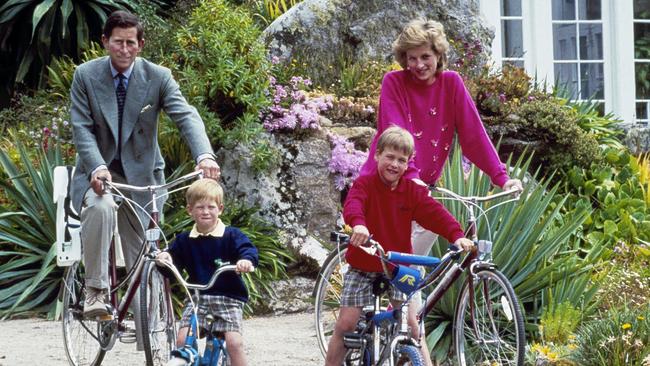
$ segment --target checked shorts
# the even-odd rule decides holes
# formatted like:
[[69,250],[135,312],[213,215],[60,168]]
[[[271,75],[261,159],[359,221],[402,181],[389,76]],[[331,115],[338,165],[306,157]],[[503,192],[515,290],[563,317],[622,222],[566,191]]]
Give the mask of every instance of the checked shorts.
[[[212,323],[212,332],[236,332],[241,334],[242,330],[244,302],[229,297],[218,295],[200,295],[200,302],[197,314],[199,327],[205,330],[209,329],[210,321],[206,319],[206,314],[211,314],[214,319]],[[192,313],[192,305],[188,300],[184,308],[180,324],[181,328],[190,326],[189,320]]]
[[[383,273],[377,272],[365,272],[350,268],[345,275],[343,289],[341,297],[341,306],[348,307],[362,307],[368,305],[374,304],[373,285],[374,281],[383,275]],[[402,293],[391,286],[389,291],[390,299],[393,300],[400,301],[402,297]]]

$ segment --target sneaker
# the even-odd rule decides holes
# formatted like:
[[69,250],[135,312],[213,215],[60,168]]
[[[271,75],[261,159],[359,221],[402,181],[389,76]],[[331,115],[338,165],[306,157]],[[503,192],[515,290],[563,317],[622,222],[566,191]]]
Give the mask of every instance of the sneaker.
[[188,363],[185,359],[178,357],[173,357],[167,362],[166,366],[184,366],[188,365]]
[[85,318],[93,318],[106,316],[110,315],[108,311],[105,301],[106,292],[102,290],[88,287],[86,290],[86,296],[84,304],[83,314]]

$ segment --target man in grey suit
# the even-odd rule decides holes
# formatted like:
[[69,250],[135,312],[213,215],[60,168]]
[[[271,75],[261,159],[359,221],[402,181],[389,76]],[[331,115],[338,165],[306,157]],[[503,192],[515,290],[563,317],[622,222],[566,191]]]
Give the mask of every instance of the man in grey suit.
[[[109,16],[103,30],[102,41],[108,55],[85,63],[76,68],[71,90],[71,119],[74,142],[77,152],[77,162],[72,184],[72,198],[74,207],[81,213],[81,235],[83,247],[87,293],[84,305],[84,317],[109,316],[106,304],[108,281],[108,254],[115,221],[112,197],[103,194],[103,180],[122,182],[134,185],[160,184],[164,182],[164,161],[157,142],[157,124],[159,112],[163,109],[177,125],[196,160],[197,169],[202,169],[206,177],[220,179],[220,169],[216,161],[202,121],[195,108],[189,105],[182,95],[169,70],[138,57],[144,44],[143,27],[135,15],[122,11],[116,11]],[[139,219],[147,215],[136,213],[122,204],[117,217],[127,268],[134,265],[141,250],[144,236]],[[149,198],[147,194],[132,193],[131,198],[143,207]]]

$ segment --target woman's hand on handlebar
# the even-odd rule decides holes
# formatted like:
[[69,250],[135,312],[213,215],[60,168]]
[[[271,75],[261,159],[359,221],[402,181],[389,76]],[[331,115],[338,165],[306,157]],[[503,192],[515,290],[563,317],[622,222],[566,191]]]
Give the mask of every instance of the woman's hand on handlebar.
[[455,241],[453,245],[457,250],[462,251],[470,251],[474,248],[474,243],[470,240],[466,238],[460,238]]
[[355,225],[352,230],[352,234],[349,241],[351,245],[358,247],[367,243],[370,235],[368,229],[363,225]]
[[239,259],[236,264],[237,269],[236,267],[237,272],[242,273],[251,272],[255,269],[251,261],[246,259]]
[[508,179],[502,188],[505,191],[515,189],[518,191],[517,196],[522,190],[523,192],[523,187],[522,182],[518,179]]

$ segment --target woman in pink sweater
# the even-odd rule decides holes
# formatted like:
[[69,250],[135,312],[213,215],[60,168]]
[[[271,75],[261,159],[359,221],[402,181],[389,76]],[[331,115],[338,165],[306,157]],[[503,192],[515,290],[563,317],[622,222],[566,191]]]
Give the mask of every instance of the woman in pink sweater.
[[[415,156],[410,162],[404,177],[432,185],[438,180],[452,147],[453,137],[457,134],[463,154],[491,178],[492,183],[506,190],[523,186],[519,180],[510,178],[486,132],[474,103],[461,78],[456,72],[445,70],[447,63],[446,53],[449,47],[443,27],[439,22],[428,20],[413,20],[405,27],[393,44],[393,55],[404,70],[390,72],[385,75],[382,84],[378,113],[377,132],[369,150],[368,159],[361,169],[360,175],[376,174],[376,164],[373,160],[378,136],[391,125],[397,125],[411,132],[415,141]],[[427,255],[437,236],[414,223],[412,234],[413,253]]]

